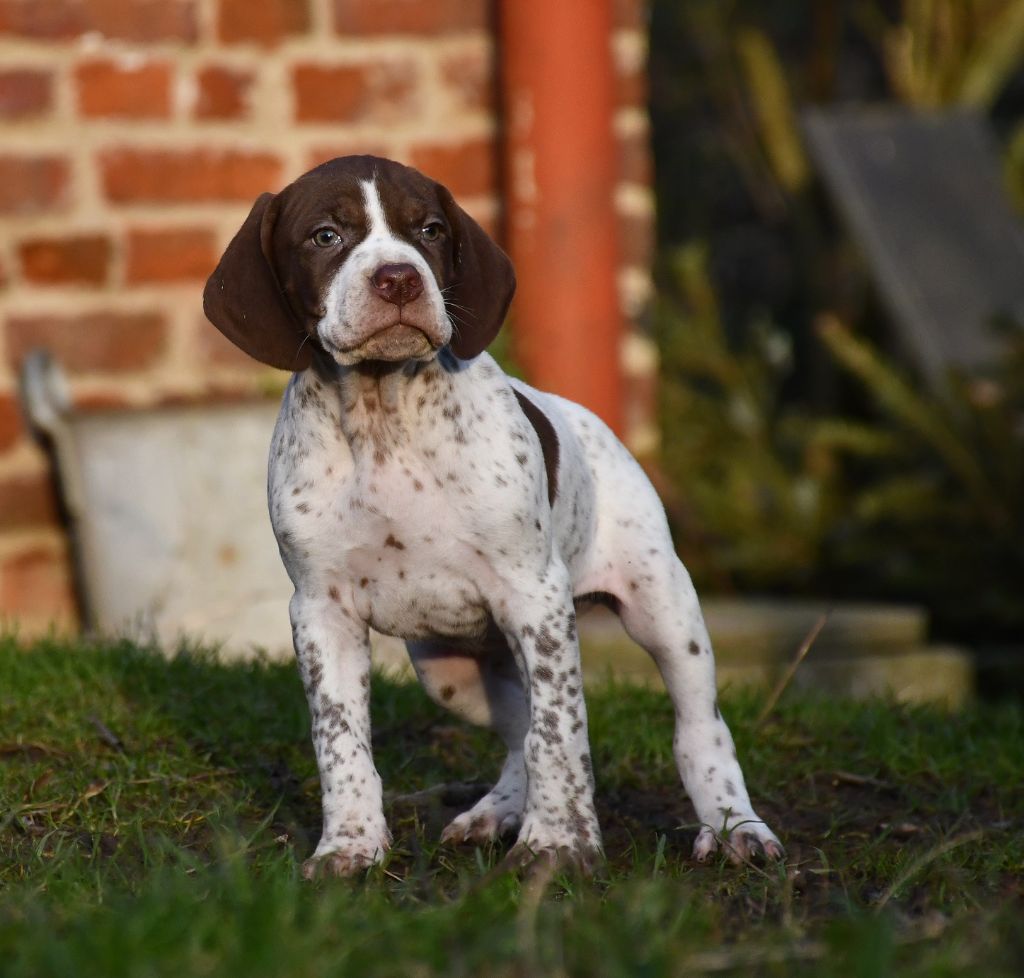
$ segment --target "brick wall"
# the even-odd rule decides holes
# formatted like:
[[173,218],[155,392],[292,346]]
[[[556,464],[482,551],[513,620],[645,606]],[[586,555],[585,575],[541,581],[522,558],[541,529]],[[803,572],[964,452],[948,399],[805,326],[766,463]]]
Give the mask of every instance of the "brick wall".
[[[0,619],[15,619],[24,634],[75,621],[66,539],[58,518],[47,460],[24,429],[16,398],[16,372],[27,351],[40,344],[53,350],[69,373],[74,401],[82,407],[133,406],[245,395],[277,383],[280,376],[247,360],[206,323],[201,310],[201,285],[258,193],[276,189],[326,158],[353,152],[371,152],[409,162],[445,183],[486,228],[500,233],[493,13],[485,0],[0,0]],[[646,45],[640,0],[617,0],[613,45],[622,83],[615,126],[622,146],[622,182],[618,194],[624,261],[619,286],[625,308],[636,316],[647,299],[652,214],[644,88]],[[650,439],[651,354],[645,341],[632,335],[624,346],[632,440],[642,448]]]

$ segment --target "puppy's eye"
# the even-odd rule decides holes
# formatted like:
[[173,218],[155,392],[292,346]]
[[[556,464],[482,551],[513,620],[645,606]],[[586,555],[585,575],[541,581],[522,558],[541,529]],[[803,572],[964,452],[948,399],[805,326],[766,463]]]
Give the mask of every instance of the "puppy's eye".
[[434,221],[427,224],[421,228],[420,233],[421,239],[428,242],[432,242],[438,240],[441,236],[444,230],[443,225],[439,222]]
[[327,228],[321,228],[316,231],[313,236],[313,240],[316,245],[320,247],[329,247],[336,244],[340,241],[340,236],[333,229]]

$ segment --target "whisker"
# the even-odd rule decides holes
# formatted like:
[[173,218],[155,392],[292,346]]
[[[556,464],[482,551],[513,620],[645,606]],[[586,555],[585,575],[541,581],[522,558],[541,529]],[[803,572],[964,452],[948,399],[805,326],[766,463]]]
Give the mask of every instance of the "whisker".
[[294,360],[297,360],[301,351],[303,347],[311,338],[310,334],[307,333],[297,349],[294,356]]
[[446,312],[447,316],[449,320],[453,322],[457,322],[462,326],[468,325],[463,317],[458,316],[455,312]]
[[447,318],[451,327],[452,340],[460,337],[460,331],[458,325],[453,317],[449,314]]

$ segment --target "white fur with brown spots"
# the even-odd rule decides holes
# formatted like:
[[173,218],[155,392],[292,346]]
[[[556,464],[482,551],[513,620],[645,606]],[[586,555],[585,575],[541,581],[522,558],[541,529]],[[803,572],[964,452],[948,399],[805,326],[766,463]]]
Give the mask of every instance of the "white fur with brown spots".
[[[518,830],[514,861],[542,852],[589,869],[601,855],[574,604],[598,594],[615,606],[627,630],[657,661],[676,711],[674,749],[679,771],[701,823],[693,855],[704,860],[723,843],[731,858],[782,857],[782,846],[751,806],[728,728],[718,711],[713,654],[694,589],[672,546],[662,504],[639,466],[605,425],[582,407],[508,378],[482,347],[499,326],[515,283],[505,257],[436,184],[396,163],[361,157],[334,161],[256,208],[207,286],[207,315],[236,343],[267,362],[301,365],[287,388],[271,449],[268,502],[282,557],[295,587],[291,615],[298,663],[308,699],[323,796],[323,832],[305,872],[350,875],[381,859],[390,843],[369,736],[370,628],[405,639],[418,677],[431,697],[469,721],[495,728],[509,747],[496,787],[446,828],[445,840],[481,842]],[[260,309],[241,310],[257,239],[287,312],[272,335],[249,336]],[[328,248],[338,238],[336,257],[309,251],[304,265],[288,266],[282,248],[317,235],[315,248]],[[494,281],[466,282],[481,266]]]

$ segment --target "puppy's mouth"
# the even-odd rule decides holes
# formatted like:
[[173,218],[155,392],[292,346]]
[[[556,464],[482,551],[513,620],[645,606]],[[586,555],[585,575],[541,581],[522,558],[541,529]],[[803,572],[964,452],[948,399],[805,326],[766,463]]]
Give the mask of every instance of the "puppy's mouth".
[[423,329],[400,321],[381,329],[356,345],[340,349],[345,362],[349,364],[366,360],[373,360],[395,362],[411,359],[421,360],[430,358],[435,354],[438,348]]

